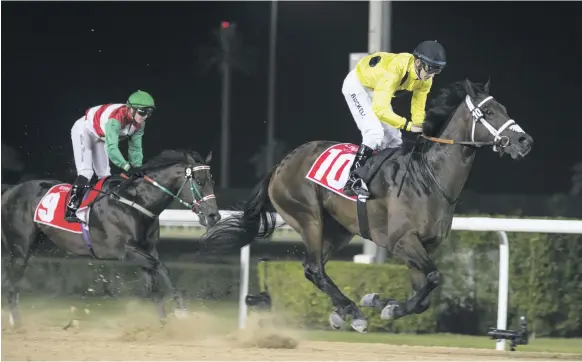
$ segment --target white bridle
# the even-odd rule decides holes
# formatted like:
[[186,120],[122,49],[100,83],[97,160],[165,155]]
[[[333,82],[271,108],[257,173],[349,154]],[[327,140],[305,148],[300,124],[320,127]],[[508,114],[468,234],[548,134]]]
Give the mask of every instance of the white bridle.
[[505,139],[505,142],[501,142],[499,143],[502,148],[506,147],[509,143],[509,138],[506,136],[499,136],[508,126],[510,130],[519,133],[525,133],[521,127],[512,119],[510,119],[503,124],[498,130],[496,129],[488,122],[483,118],[483,113],[479,108],[494,97],[489,96],[484,99],[475,107],[473,104],[469,95],[467,95],[465,100],[468,107],[472,115],[473,119],[472,129],[471,134],[471,141],[474,142],[475,127],[477,122],[481,122],[486,129],[494,136],[494,142],[493,151],[497,151],[497,141],[500,140]]

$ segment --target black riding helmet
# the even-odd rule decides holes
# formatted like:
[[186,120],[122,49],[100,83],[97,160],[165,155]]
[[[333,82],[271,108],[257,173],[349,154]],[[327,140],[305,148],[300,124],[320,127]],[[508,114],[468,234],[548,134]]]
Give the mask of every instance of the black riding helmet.
[[414,50],[413,55],[422,61],[424,69],[429,73],[440,73],[446,64],[446,53],[444,47],[439,43],[435,40],[436,41],[425,41],[419,44]]

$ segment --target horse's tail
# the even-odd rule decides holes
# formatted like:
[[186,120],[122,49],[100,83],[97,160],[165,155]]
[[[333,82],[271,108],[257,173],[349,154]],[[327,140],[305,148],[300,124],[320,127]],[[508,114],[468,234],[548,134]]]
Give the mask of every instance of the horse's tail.
[[239,249],[249,244],[258,237],[263,238],[269,237],[276,230],[276,213],[273,208],[271,201],[268,194],[268,187],[272,176],[277,166],[274,166],[268,173],[256,186],[252,192],[251,197],[247,199],[243,207],[242,212],[224,219],[208,230],[201,240],[201,253],[205,254],[225,252],[234,249]]

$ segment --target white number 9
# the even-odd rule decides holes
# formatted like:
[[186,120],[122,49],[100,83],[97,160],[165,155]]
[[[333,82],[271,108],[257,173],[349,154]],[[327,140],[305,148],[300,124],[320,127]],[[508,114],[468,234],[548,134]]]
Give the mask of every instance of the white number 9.
[[41,208],[39,208],[38,215],[41,220],[46,222],[50,222],[54,219],[54,215],[60,199],[60,192],[52,193],[45,196],[41,202]]

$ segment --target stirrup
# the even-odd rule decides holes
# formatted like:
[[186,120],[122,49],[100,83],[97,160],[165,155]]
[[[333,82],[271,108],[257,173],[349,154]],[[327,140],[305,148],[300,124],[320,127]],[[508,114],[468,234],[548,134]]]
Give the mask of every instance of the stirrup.
[[370,194],[367,187],[364,182],[361,178],[356,178],[355,180],[349,179],[344,187],[343,191],[346,196],[358,196],[358,199],[365,199],[369,198]]
[[70,222],[75,222],[82,223],[82,219],[81,221],[76,215],[76,211],[71,214],[73,215],[70,215],[66,213],[64,219],[65,221]]
[[367,185],[360,178],[359,183],[352,185],[352,189],[355,195],[353,196],[357,195],[359,200],[363,200],[364,201],[369,198],[371,194],[367,187]]
[[70,205],[75,205],[76,203],[74,204],[70,202],[67,204],[65,212],[64,219],[69,222],[82,222],[76,215],[77,209],[78,211],[79,206],[75,207]]
[[345,194],[349,196],[354,196],[349,194],[351,194],[354,192],[353,188],[358,179],[353,177],[353,175],[350,175],[350,176],[343,187],[342,190],[344,193]]

